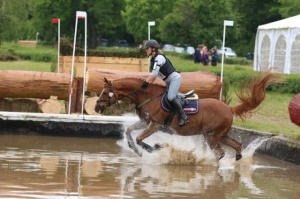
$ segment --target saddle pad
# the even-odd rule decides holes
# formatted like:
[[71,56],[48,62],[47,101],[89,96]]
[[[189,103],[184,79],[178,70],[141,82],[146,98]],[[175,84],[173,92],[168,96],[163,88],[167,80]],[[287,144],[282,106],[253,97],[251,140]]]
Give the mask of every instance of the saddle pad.
[[[183,106],[183,109],[186,114],[194,114],[198,112],[199,110],[199,105],[198,100],[188,100],[189,103]],[[167,103],[167,98],[166,94],[164,94],[161,100],[161,104],[162,108],[166,111],[170,111],[170,108],[168,104]]]

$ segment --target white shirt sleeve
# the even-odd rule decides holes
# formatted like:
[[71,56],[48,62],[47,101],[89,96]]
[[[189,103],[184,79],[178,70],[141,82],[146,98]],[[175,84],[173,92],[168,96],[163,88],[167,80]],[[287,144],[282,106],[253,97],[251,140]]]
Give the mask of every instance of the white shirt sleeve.
[[154,64],[152,72],[152,76],[156,78],[158,76],[160,68],[161,67],[165,64],[166,60],[164,56],[163,55],[159,55],[155,58],[154,63]]

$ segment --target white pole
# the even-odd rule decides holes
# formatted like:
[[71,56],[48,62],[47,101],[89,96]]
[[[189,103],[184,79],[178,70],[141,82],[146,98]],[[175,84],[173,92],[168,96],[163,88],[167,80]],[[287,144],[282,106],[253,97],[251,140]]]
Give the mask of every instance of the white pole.
[[155,26],[155,21],[149,21],[148,24],[148,40],[150,40],[150,26]]
[[223,73],[224,63],[225,47],[225,38],[226,26],[233,26],[234,21],[233,23],[233,21],[224,20],[223,38],[223,42],[222,47],[223,51],[222,56],[221,71],[221,84],[220,97],[220,101],[222,101],[222,97],[223,83]]
[[58,52],[57,67],[57,73],[59,73],[59,65],[60,51],[60,19],[58,19]]
[[221,80],[220,78],[221,84],[220,97],[220,101],[222,101],[222,97],[223,81],[223,74],[224,60],[225,48],[224,50],[225,44],[225,38],[226,26],[224,23],[223,33],[223,37],[222,50],[223,48],[222,55],[221,70]]
[[85,40],[84,55],[84,67],[83,74],[84,72],[83,85],[82,101],[81,115],[82,114],[83,116],[84,102],[85,98],[85,94],[86,78],[86,67],[87,51],[87,15],[85,18]]
[[150,40],[150,26],[148,22],[148,40]]
[[39,32],[37,32],[36,35],[36,48],[37,46],[38,40]]
[[75,30],[74,35],[73,51],[72,60],[71,70],[70,85],[70,92],[69,99],[68,114],[72,113],[71,112],[71,103],[73,90],[72,89],[73,80],[74,72],[74,65],[75,53],[76,43],[77,27],[78,21],[78,17],[76,16]]

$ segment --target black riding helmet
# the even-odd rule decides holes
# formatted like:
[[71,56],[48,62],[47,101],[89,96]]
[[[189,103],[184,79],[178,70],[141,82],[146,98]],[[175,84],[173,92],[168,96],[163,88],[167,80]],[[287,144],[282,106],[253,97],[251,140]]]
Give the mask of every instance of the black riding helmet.
[[158,49],[159,47],[159,45],[157,41],[155,40],[148,40],[145,44],[144,49],[148,48],[149,47],[153,47]]

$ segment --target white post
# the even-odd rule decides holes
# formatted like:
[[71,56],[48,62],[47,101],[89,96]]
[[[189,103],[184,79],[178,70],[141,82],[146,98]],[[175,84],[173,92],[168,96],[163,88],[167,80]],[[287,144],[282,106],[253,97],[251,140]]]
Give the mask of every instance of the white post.
[[37,46],[38,40],[39,32],[37,32],[36,35],[36,48]]
[[148,24],[148,40],[150,40],[150,26],[155,26],[155,21],[149,21]]
[[85,39],[84,54],[84,67],[83,74],[84,72],[83,85],[82,101],[82,103],[81,114],[83,115],[84,104],[85,96],[86,79],[86,67],[87,53],[86,55],[87,51],[87,17],[85,12]]
[[59,73],[59,65],[60,51],[60,19],[58,19],[58,51],[57,66],[57,73]]
[[78,21],[77,12],[76,15],[75,30],[74,35],[73,50],[72,59],[71,70],[70,85],[69,103],[68,110],[68,114],[72,113],[71,112],[72,93],[73,93],[72,87],[73,83],[74,69],[74,65],[75,53],[76,43],[77,27]]
[[222,97],[223,83],[223,74],[224,62],[225,46],[225,38],[226,26],[233,26],[234,21],[233,23],[233,21],[224,20],[223,38],[222,48],[223,50],[222,56],[221,69],[221,84],[220,97],[220,101],[222,101]]

